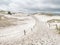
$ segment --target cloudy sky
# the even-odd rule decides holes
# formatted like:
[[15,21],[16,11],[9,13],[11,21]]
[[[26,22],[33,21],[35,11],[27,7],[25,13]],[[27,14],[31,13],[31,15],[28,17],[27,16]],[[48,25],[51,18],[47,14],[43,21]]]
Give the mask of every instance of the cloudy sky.
[[0,0],[0,9],[3,10],[18,11],[25,12],[35,12],[42,11],[46,11],[59,12],[60,10],[60,0]]

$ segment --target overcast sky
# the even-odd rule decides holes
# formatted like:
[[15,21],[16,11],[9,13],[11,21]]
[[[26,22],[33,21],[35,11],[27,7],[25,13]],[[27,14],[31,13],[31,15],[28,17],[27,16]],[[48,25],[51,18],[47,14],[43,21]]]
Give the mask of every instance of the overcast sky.
[[44,11],[54,11],[59,12],[60,10],[60,0],[0,0],[0,9],[3,10],[18,11],[27,12],[31,12]]

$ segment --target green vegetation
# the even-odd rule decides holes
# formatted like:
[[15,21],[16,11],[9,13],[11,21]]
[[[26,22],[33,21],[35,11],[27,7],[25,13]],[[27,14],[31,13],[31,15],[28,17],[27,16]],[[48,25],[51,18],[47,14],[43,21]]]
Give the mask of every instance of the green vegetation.
[[13,14],[9,11],[8,10],[8,14],[12,15]]

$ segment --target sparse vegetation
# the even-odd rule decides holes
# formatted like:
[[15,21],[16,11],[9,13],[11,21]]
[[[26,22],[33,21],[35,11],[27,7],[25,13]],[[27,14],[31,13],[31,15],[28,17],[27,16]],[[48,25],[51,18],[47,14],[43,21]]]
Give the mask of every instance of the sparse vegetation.
[[49,16],[53,16],[53,14],[51,13],[40,13],[43,15]]

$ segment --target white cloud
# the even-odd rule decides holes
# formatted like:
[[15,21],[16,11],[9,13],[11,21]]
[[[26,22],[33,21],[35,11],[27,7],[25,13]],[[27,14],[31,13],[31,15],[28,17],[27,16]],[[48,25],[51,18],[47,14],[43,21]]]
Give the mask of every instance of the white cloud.
[[15,11],[24,11],[28,12],[29,11],[33,11],[30,9],[37,9],[35,10],[39,9],[44,10],[42,9],[51,8],[60,8],[59,4],[58,6],[57,4],[58,0],[57,1],[55,0],[56,1],[52,0],[54,1],[50,0],[1,0],[0,3],[0,9],[8,10]]
[[3,10],[7,10],[9,8],[5,5],[0,5],[0,9]]

